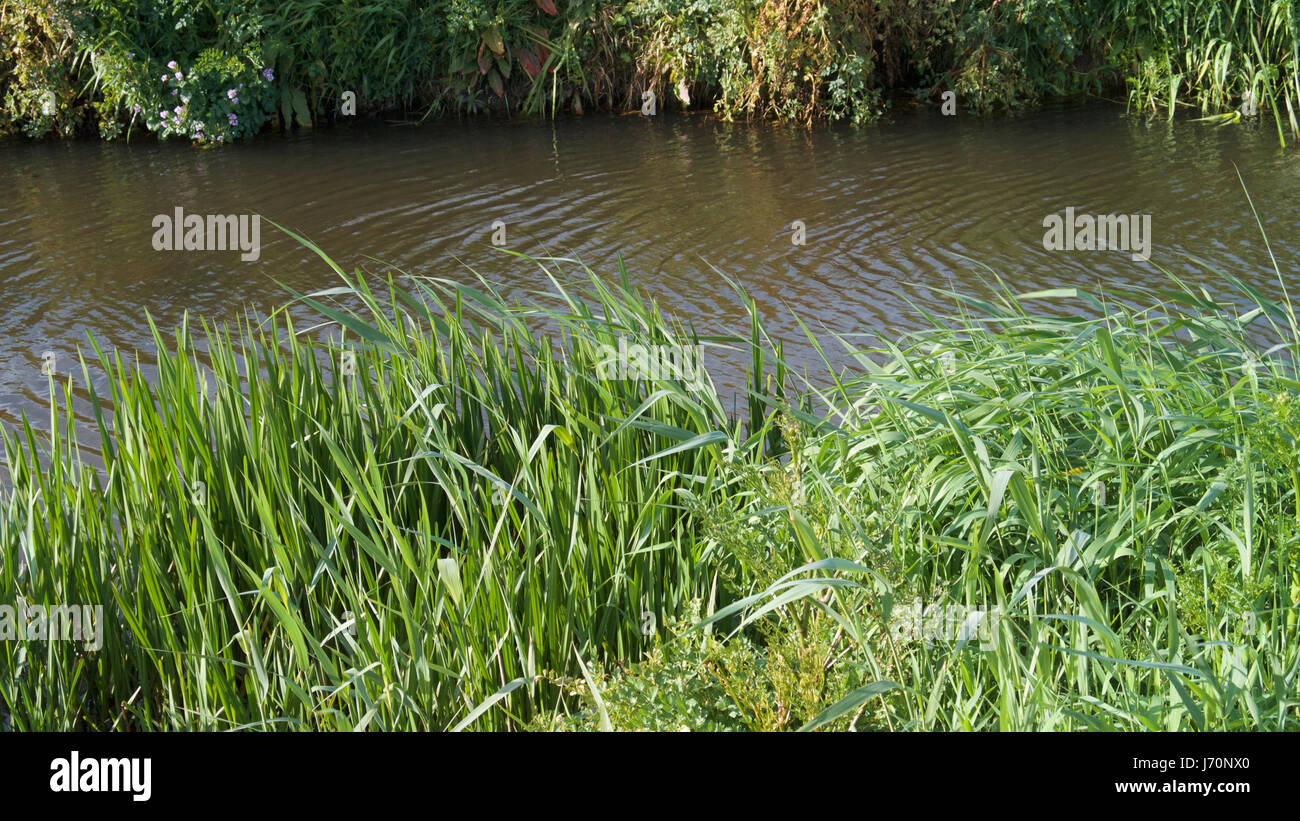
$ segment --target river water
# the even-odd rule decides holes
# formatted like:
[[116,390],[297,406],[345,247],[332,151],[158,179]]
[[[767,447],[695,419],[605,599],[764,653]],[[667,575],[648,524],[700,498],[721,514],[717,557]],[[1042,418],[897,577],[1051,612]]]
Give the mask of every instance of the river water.
[[[40,372],[44,353],[53,352],[58,372],[75,371],[78,346],[89,355],[87,334],[148,361],[152,344],[145,313],[168,330],[185,314],[232,321],[248,310],[264,313],[288,300],[282,285],[305,291],[338,285],[334,273],[314,255],[264,222],[270,219],[310,237],[345,268],[381,269],[372,256],[414,273],[472,280],[467,264],[516,295],[544,286],[533,266],[492,248],[493,222],[504,222],[508,247],[527,253],[573,256],[613,278],[621,253],[635,282],[702,333],[734,329],[744,315],[722,271],[748,288],[777,336],[798,341],[796,314],[818,333],[894,334],[920,325],[915,306],[947,310],[952,304],[941,289],[987,293],[985,264],[1020,291],[1067,285],[1161,285],[1160,266],[1218,293],[1227,293],[1185,257],[1192,254],[1275,295],[1280,290],[1237,175],[1244,178],[1285,275],[1300,271],[1300,152],[1278,149],[1274,132],[1258,124],[1221,128],[1188,120],[1148,122],[1110,104],[1062,105],[1024,116],[985,120],[926,111],[901,112],[871,127],[802,129],[767,123],[723,123],[708,115],[616,116],[528,122],[484,118],[413,125],[369,121],[209,151],[150,141],[0,142],[0,424],[13,425],[25,411],[39,428],[48,425],[48,379]],[[238,252],[156,251],[153,220],[178,208],[198,214],[262,214],[261,251],[257,261],[242,261]],[[1069,207],[1086,214],[1150,214],[1151,258],[1138,262],[1122,251],[1048,251],[1043,244],[1045,217]],[[816,370],[810,349],[794,344],[793,359]],[[792,243],[794,221],[804,224],[805,244]]]

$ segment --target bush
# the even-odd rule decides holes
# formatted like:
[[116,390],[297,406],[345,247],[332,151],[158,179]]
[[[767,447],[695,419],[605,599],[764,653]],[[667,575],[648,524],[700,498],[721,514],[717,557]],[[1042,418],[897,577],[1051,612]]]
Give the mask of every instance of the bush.
[[[588,107],[635,109],[648,89],[666,106],[711,106],[725,118],[766,116],[808,123],[820,119],[864,123],[879,117],[900,93],[937,103],[941,91],[953,91],[962,110],[979,114],[1025,107],[1045,98],[1128,86],[1131,105],[1171,111],[1190,104],[1235,122],[1237,107],[1266,110],[1298,135],[1296,84],[1300,19],[1292,0],[1252,0],[1229,8],[1214,2],[1133,5],[1115,0],[768,0],[631,0],[625,4],[586,0],[382,0],[364,5],[294,1],[112,0],[14,0],[1,12],[0,129],[66,135],[93,123],[109,139],[141,124],[158,135],[210,142],[248,136],[264,126],[303,127],[337,116],[344,92],[356,93],[359,111],[581,113]],[[158,80],[173,61],[193,80],[184,90]],[[245,95],[234,109],[223,96],[243,83]],[[269,93],[258,77],[272,68]]]
[[79,54],[70,23],[60,4],[48,4],[39,0],[16,0],[0,5],[0,136],[18,131],[30,137],[41,137],[52,133],[67,137],[80,129],[87,115],[84,102],[80,101],[74,84],[76,64]]

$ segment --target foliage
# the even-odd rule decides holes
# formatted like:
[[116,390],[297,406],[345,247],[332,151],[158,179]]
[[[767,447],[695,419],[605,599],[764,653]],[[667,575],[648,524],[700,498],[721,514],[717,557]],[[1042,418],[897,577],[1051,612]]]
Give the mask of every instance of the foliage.
[[[103,472],[82,463],[70,381],[51,380],[55,433],[38,439],[29,426],[4,438],[10,485],[0,517],[0,599],[101,604],[112,618],[100,651],[58,641],[47,655],[21,642],[0,646],[0,700],[18,728],[223,728],[270,725],[334,729],[449,728],[500,688],[523,678],[508,715],[495,711],[480,719],[481,726],[510,726],[556,694],[537,671],[574,672],[574,658],[632,658],[642,651],[641,614],[648,609],[666,622],[709,591],[712,564],[687,507],[722,503],[722,443],[752,449],[726,415],[711,384],[593,378],[605,344],[670,344],[681,336],[625,282],[572,295],[557,284],[554,307],[510,305],[492,290],[404,276],[375,294],[364,279],[341,274],[343,286],[301,301],[348,336],[331,345],[297,331],[286,315],[231,330],[180,328],[170,344],[155,328],[159,357],[156,382],[93,343],[96,365],[110,375],[111,396],[93,395]],[[538,337],[532,323],[553,321],[554,335]]]
[[[1016,297],[1006,290],[993,302],[954,293],[967,311],[898,346],[853,351],[863,375],[835,381],[835,411],[809,421],[800,464],[806,496],[832,506],[808,517],[806,505],[769,507],[763,516],[790,519],[803,554],[780,579],[712,616],[722,620],[747,610],[745,630],[819,611],[842,627],[854,647],[843,661],[867,673],[869,682],[825,708],[836,719],[874,703],[877,723],[896,729],[1295,729],[1300,719],[1296,623],[1300,608],[1296,502],[1300,449],[1293,410],[1300,337],[1291,305],[1272,301],[1231,276],[1223,275],[1249,310],[1180,285],[1157,294],[1127,293],[1104,299],[1069,289]],[[899,634],[896,608],[914,595],[964,613],[1003,613],[989,639]],[[1079,299],[1082,310],[1050,315],[1029,307],[1039,300]],[[858,542],[855,555],[833,546]],[[859,699],[874,684],[872,703]]]
[[181,137],[200,144],[225,142],[258,133],[274,111],[271,83],[275,72],[263,63],[261,27],[254,2],[239,0],[218,6],[198,0],[131,2],[123,0],[87,0],[76,5],[72,15],[89,76],[86,84],[94,89],[101,136],[114,137],[138,124],[163,137]]
[[85,106],[77,101],[77,90],[73,84],[74,67],[78,57],[70,23],[59,6],[35,0],[16,0],[0,5],[0,136],[18,130],[30,137],[41,137],[51,133],[66,136],[76,132],[86,116]]
[[[298,302],[344,336],[335,343],[298,330],[285,314],[229,330],[180,328],[170,344],[155,330],[160,356],[154,379],[91,343],[112,395],[91,395],[104,469],[87,466],[71,410],[78,388],[52,378],[51,434],[39,437],[29,424],[3,437],[11,488],[0,501],[0,601],[102,604],[110,618],[99,650],[72,642],[0,643],[0,719],[18,729],[415,728],[827,729],[1296,729],[1300,718],[1300,524],[1300,329],[1293,310],[1227,274],[1208,272],[1236,294],[1225,301],[1176,281],[1157,291],[951,294],[961,312],[872,350],[839,339],[857,366],[797,392],[750,299],[751,333],[707,340],[749,361],[748,420],[729,415],[711,383],[612,378],[597,366],[622,336],[635,344],[700,344],[633,289],[624,270],[612,284],[581,268],[584,290],[562,285],[561,260],[532,260],[553,288],[531,304],[507,303],[492,287],[400,275],[375,292],[360,273]],[[988,634],[953,634],[953,623],[899,629],[916,612],[984,613]]]
[[1112,0],[1105,4],[1104,16],[1122,26],[1125,36],[1111,58],[1127,78],[1129,105],[1154,111],[1165,110],[1171,118],[1179,106],[1192,107],[1222,122],[1238,122],[1262,112],[1270,113],[1280,141],[1285,144],[1287,131],[1294,138],[1300,138],[1300,7],[1294,0],[1243,0],[1231,3],[1197,0],[1186,2],[1160,0],[1139,4]]
[[[978,114],[1022,108],[1045,98],[1126,87],[1132,107],[1172,112],[1189,105],[1224,123],[1268,112],[1282,140],[1298,134],[1300,27],[1294,0],[1243,0],[1235,4],[1069,0],[631,0],[620,4],[591,0],[381,0],[366,4],[253,0],[57,0],[51,5],[17,0],[0,14],[2,108],[0,127],[35,135],[72,133],[92,121],[107,138],[141,124],[161,136],[228,140],[253,133],[266,122],[285,129],[342,117],[341,100],[351,91],[359,112],[424,110],[424,114],[498,111],[553,115],[599,108],[635,110],[648,90],[666,106],[708,107],[727,118],[766,116],[807,123],[822,119],[862,123],[877,119],[900,94],[934,102],[952,91],[961,110]],[[194,78],[188,112],[177,122],[171,92],[180,90],[157,81],[170,61]],[[229,111],[221,96],[242,83],[251,90],[238,111]],[[269,97],[259,77],[272,68]],[[44,113],[52,91],[54,114]]]
[[[699,620],[700,601],[695,601],[682,617],[672,619],[664,628],[669,637],[654,643],[643,660],[629,665],[619,660],[597,665],[587,678],[550,674],[554,682],[583,706],[569,714],[557,712],[539,716],[528,729],[536,731],[592,731],[601,729],[603,720],[615,731],[732,731],[745,729],[739,709],[727,693],[714,668],[719,654],[735,655],[746,643],[732,642],[725,650],[708,634],[688,629]],[[593,684],[598,689],[599,703],[591,691]]]

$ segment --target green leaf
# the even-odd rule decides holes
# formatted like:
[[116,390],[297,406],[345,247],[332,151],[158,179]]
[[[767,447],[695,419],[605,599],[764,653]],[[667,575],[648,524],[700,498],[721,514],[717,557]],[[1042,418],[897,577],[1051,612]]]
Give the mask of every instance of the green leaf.
[[799,728],[799,732],[810,732],[842,716],[855,709],[870,699],[889,691],[901,688],[901,684],[888,680],[880,680],[864,686],[853,691]]

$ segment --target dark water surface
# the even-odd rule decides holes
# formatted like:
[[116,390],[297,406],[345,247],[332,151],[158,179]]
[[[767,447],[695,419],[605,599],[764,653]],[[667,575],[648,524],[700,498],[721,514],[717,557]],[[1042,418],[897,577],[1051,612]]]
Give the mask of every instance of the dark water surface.
[[[222,321],[273,309],[288,299],[278,283],[303,291],[339,284],[326,264],[264,221],[268,218],[309,236],[348,270],[380,258],[412,272],[470,280],[462,261],[516,294],[544,286],[534,267],[491,248],[492,221],[506,222],[508,244],[523,252],[573,256],[614,277],[616,254],[623,254],[633,279],[702,333],[735,329],[744,314],[718,268],[749,288],[778,337],[801,338],[792,310],[818,332],[890,334],[920,325],[911,303],[946,310],[951,304],[936,287],[986,293],[977,259],[1022,291],[1066,285],[1160,285],[1159,266],[1226,294],[1182,255],[1192,254],[1275,294],[1280,290],[1236,175],[1240,168],[1285,274],[1299,272],[1300,152],[1278,149],[1274,133],[1257,126],[1223,128],[1187,121],[1149,123],[1104,103],[988,121],[911,111],[864,129],[826,127],[809,132],[775,124],[724,124],[708,116],[596,117],[549,122],[453,121],[411,127],[369,122],[212,151],[151,142],[0,142],[0,423],[11,426],[25,410],[39,427],[48,426],[48,379],[40,371],[43,352],[54,351],[59,372],[75,371],[75,353],[90,331],[101,343],[150,356],[146,311],[166,330],[189,314]],[[1044,217],[1071,206],[1081,213],[1152,214],[1153,250],[1149,263],[1118,251],[1049,252],[1042,247]],[[180,206],[188,213],[263,214],[260,259],[244,263],[237,252],[155,252],[152,219]],[[792,221],[806,223],[807,245],[791,244]],[[794,357],[816,369],[806,347]]]

